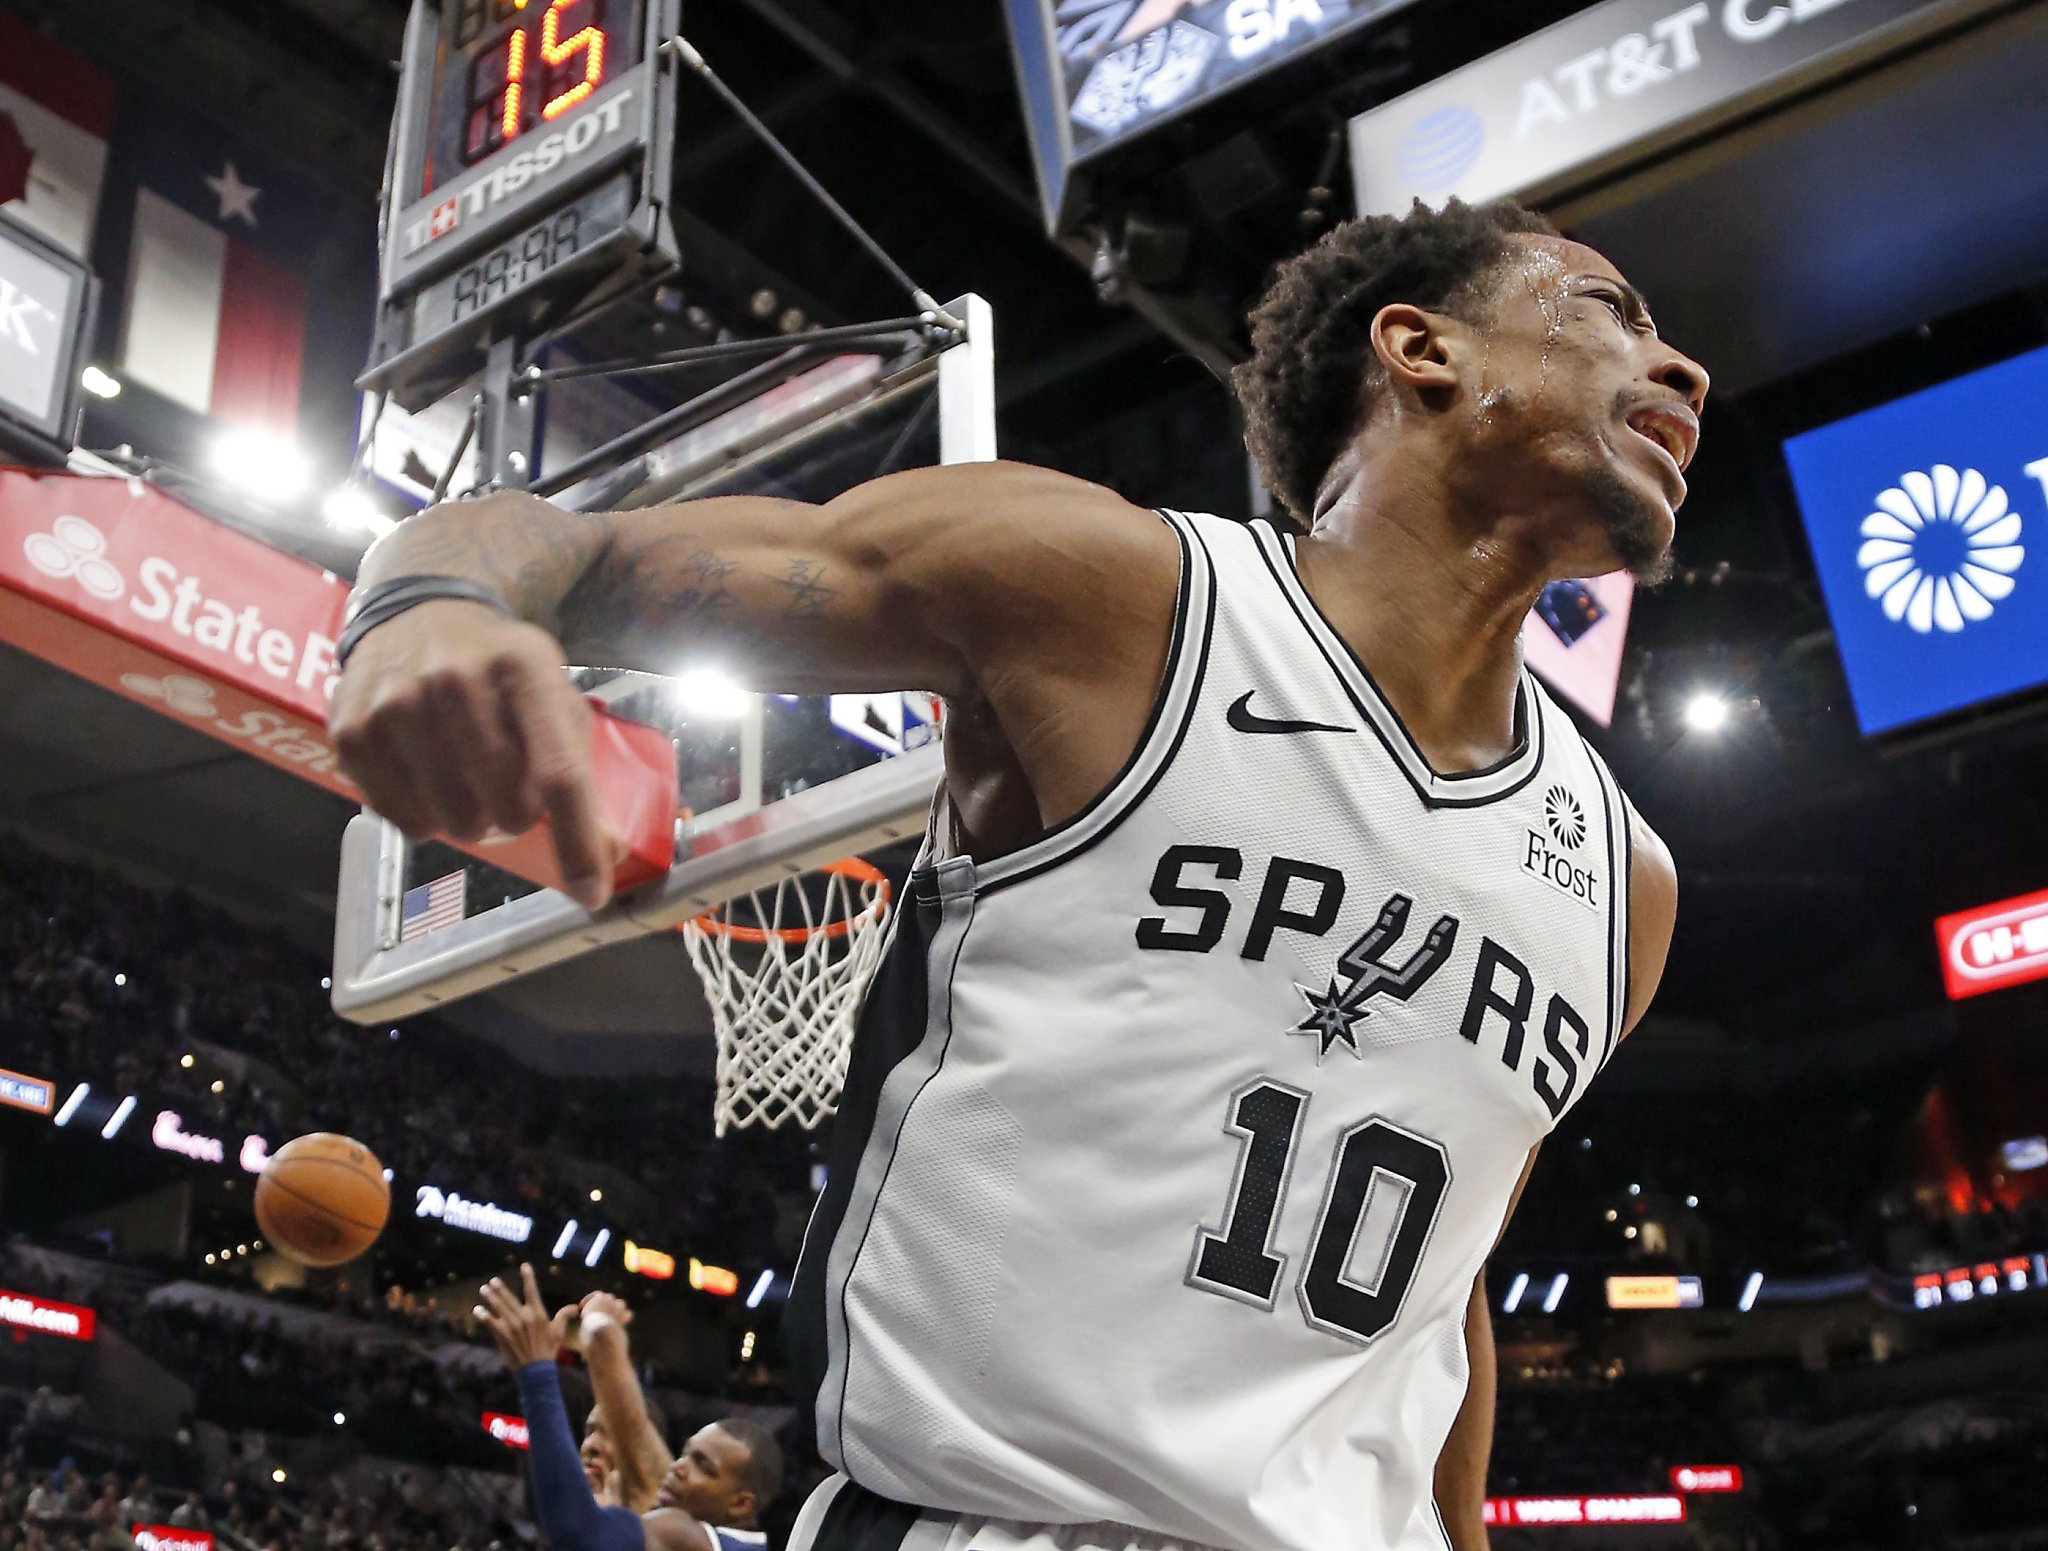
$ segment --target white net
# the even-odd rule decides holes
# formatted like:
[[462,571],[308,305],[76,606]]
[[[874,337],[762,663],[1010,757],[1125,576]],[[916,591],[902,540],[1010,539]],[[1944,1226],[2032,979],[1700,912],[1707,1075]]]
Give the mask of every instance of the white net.
[[752,892],[683,924],[683,935],[713,1014],[717,1043],[715,1133],[759,1123],[773,1129],[789,1121],[810,1130],[834,1111],[841,1091],[859,1007],[881,957],[890,888],[883,873],[856,858]]

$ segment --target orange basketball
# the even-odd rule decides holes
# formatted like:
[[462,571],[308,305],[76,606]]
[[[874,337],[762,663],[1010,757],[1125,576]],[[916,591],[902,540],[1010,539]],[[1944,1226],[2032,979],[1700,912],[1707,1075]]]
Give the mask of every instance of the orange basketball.
[[311,1268],[334,1267],[357,1258],[373,1245],[388,1219],[391,1192],[379,1160],[361,1143],[336,1133],[311,1133],[289,1142],[269,1158],[255,1188],[254,1211],[265,1241],[287,1257]]

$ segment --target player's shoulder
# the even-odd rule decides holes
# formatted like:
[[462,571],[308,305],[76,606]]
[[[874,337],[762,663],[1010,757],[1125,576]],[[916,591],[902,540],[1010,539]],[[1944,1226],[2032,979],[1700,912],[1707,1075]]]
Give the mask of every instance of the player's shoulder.
[[764,1551],[768,1543],[764,1532],[709,1525],[678,1508],[656,1508],[641,1516],[643,1534],[650,1551]]
[[967,525],[972,532],[995,533],[1011,529],[1033,532],[1064,528],[1090,531],[1108,536],[1135,535],[1164,538],[1164,525],[1156,513],[1095,482],[1039,465],[1003,460],[909,468],[857,486],[830,505],[885,504],[895,513],[921,515]]

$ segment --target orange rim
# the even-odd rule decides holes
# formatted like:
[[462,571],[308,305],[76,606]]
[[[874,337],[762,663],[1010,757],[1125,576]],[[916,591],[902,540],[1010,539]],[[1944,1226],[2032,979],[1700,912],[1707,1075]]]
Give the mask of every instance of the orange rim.
[[[772,936],[790,943],[800,943],[814,936],[841,937],[849,932],[855,918],[843,918],[812,927],[790,927],[768,928],[736,924],[721,918],[716,907],[699,913],[688,923],[708,932],[725,936],[736,942],[762,944]],[[856,883],[879,885],[881,893],[876,905],[887,905],[891,892],[887,877],[881,870],[859,857],[848,857],[824,864],[817,871],[838,875]]]

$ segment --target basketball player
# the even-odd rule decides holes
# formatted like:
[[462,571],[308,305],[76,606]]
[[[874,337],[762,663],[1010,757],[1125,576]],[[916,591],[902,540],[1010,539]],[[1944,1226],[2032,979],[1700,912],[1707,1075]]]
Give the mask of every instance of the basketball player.
[[630,1357],[627,1328],[633,1318],[630,1307],[613,1294],[599,1290],[587,1294],[579,1305],[571,1339],[584,1356],[595,1398],[587,1426],[584,1454],[587,1475],[589,1471],[589,1446],[592,1435],[601,1436],[606,1468],[605,1481],[592,1483],[600,1504],[624,1506],[641,1513],[651,1508],[673,1460],[648,1407]]
[[[766,1544],[757,1516],[780,1489],[783,1467],[780,1448],[766,1429],[737,1416],[699,1430],[669,1467],[658,1491],[659,1506],[643,1513],[609,1502],[579,1463],[569,1429],[555,1359],[579,1310],[572,1306],[548,1315],[530,1263],[522,1266],[523,1298],[496,1278],[483,1285],[477,1314],[517,1378],[529,1436],[529,1474],[535,1516],[552,1551],[758,1551]],[[622,1323],[587,1299],[580,1313],[584,1349],[607,1342],[623,1356]],[[601,1408],[623,1409],[615,1383],[597,1383],[600,1366],[610,1366],[610,1353],[590,1365]]]
[[578,1452],[580,1462],[595,1499],[601,1506],[621,1506],[624,1502],[618,1472],[615,1466],[612,1445],[600,1405],[593,1404],[587,1416],[585,1430]]
[[1493,1354],[1482,1272],[1542,1142],[1640,1016],[1662,971],[1677,899],[1670,855],[1521,660],[1520,626],[1546,583],[1625,567],[1649,581],[1664,573],[1708,376],[1658,336],[1641,295],[1604,258],[1511,204],[1351,221],[1284,267],[1252,319],[1253,356],[1236,379],[1264,482],[1300,532],[1145,509],[1062,474],[1004,463],[921,470],[864,484],[820,507],[737,496],[600,516],[505,493],[424,514],[366,556],[332,725],[346,766],[377,808],[414,835],[519,829],[544,813],[581,900],[601,904],[610,860],[593,812],[583,706],[559,670],[564,660],[666,669],[713,658],[763,691],[932,689],[948,701],[944,795],[862,1016],[823,1193],[795,1280],[789,1332],[822,1455],[838,1469],[799,1516],[794,1549],[1199,1546],[1259,1551],[1477,1551],[1492,1420]]

